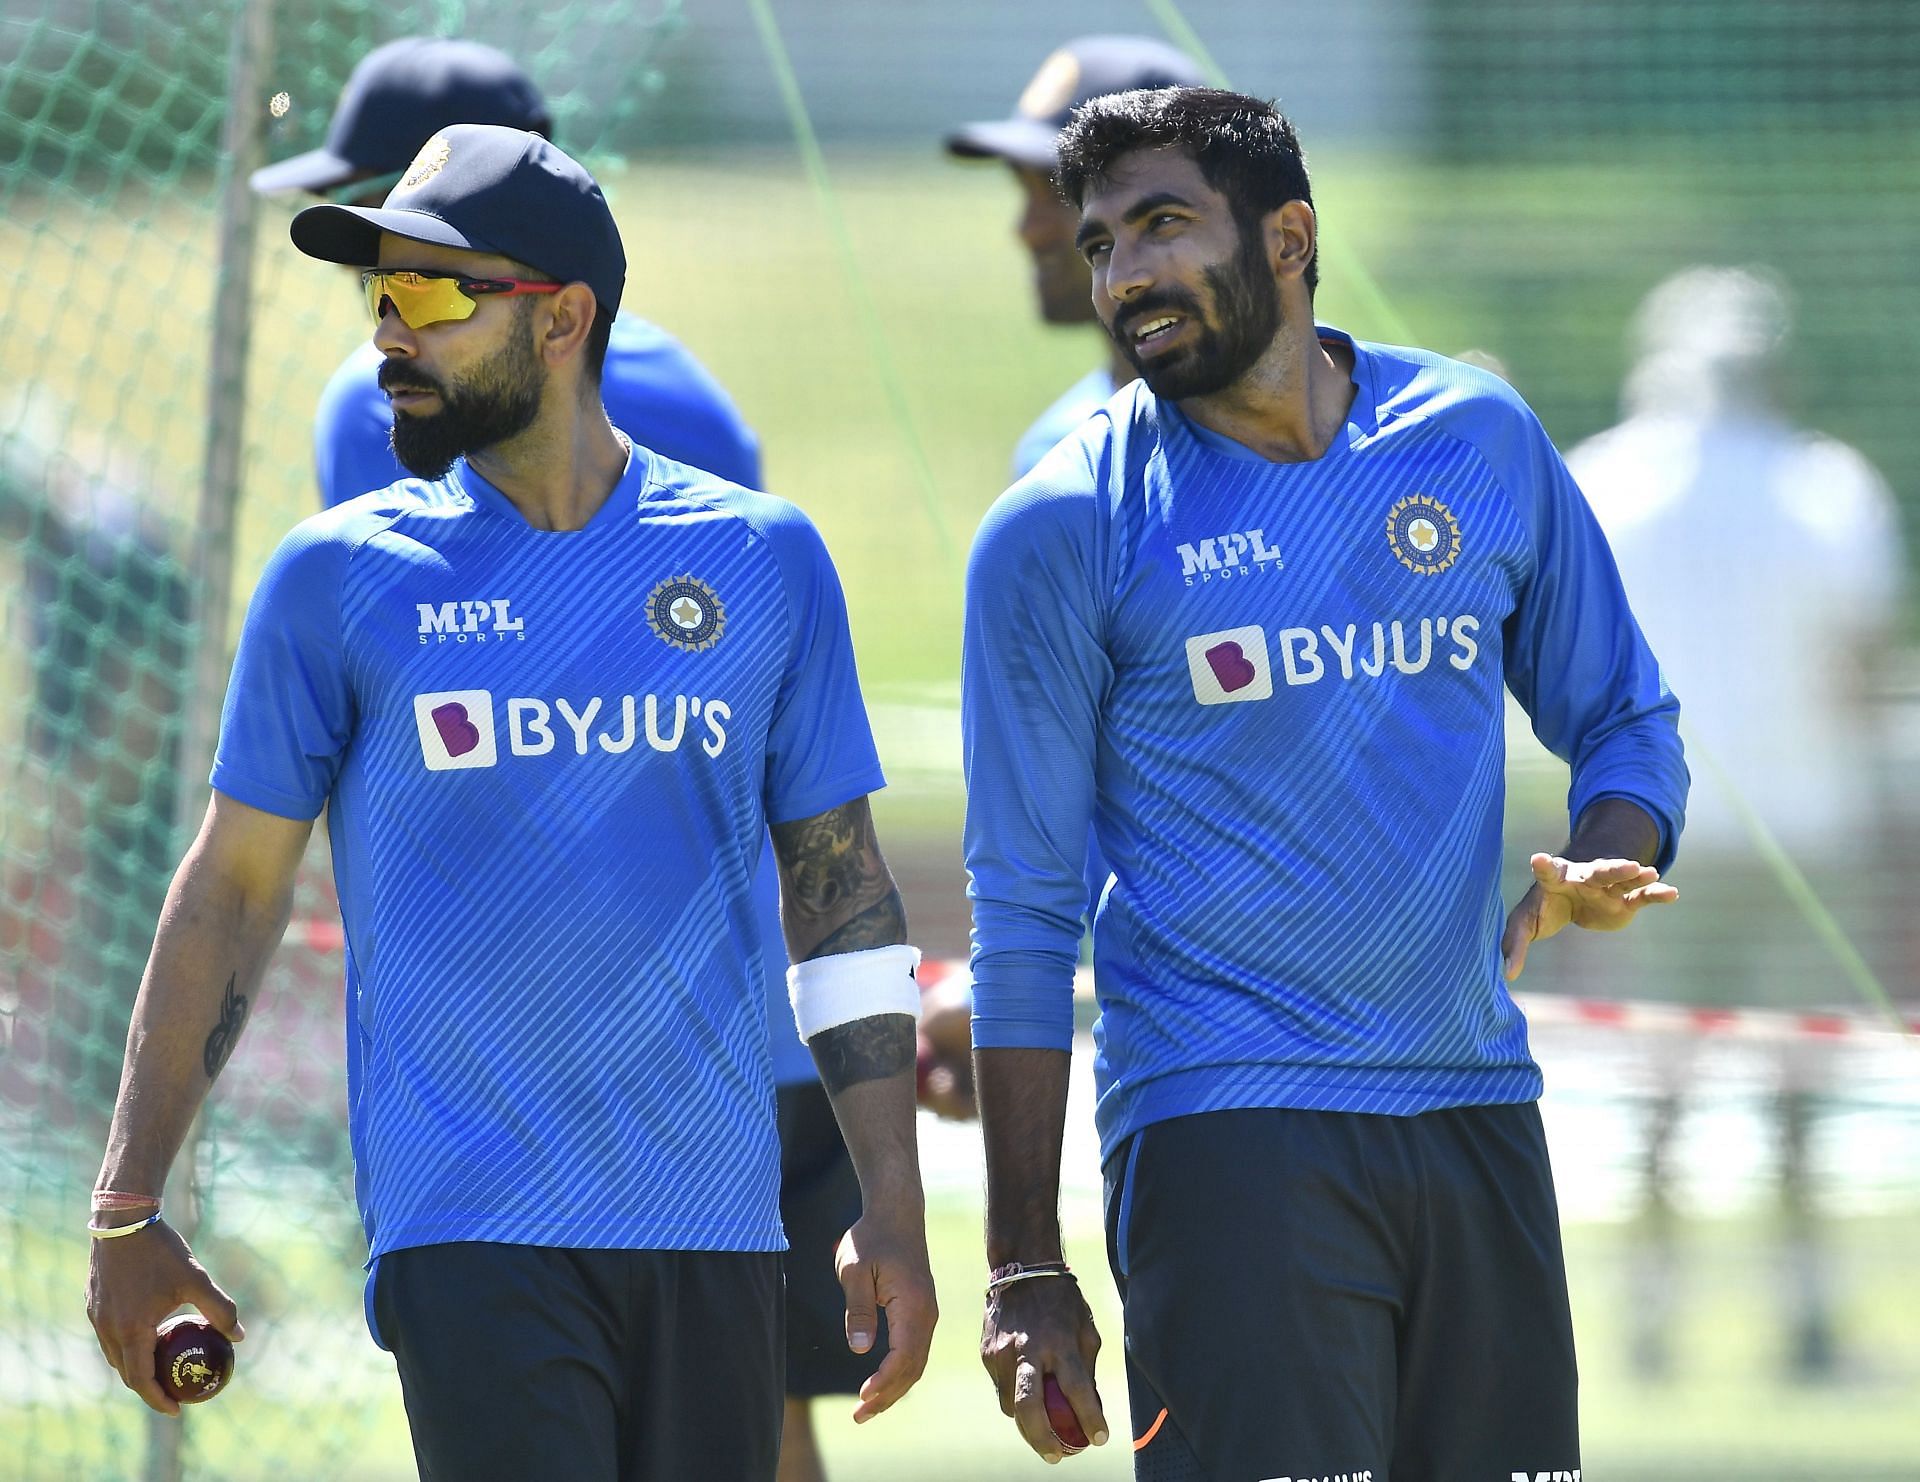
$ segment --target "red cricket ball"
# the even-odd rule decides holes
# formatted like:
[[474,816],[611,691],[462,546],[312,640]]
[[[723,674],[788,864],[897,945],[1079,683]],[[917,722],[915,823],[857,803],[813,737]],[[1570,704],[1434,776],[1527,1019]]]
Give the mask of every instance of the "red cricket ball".
[[155,1378],[169,1397],[182,1404],[200,1403],[212,1398],[224,1388],[234,1369],[234,1349],[230,1340],[204,1319],[193,1314],[181,1314],[164,1321],[157,1330],[155,1350]]
[[1050,1373],[1044,1376],[1043,1395],[1049,1423],[1064,1452],[1073,1454],[1088,1448],[1089,1439],[1081,1426],[1074,1410],[1054,1376]]

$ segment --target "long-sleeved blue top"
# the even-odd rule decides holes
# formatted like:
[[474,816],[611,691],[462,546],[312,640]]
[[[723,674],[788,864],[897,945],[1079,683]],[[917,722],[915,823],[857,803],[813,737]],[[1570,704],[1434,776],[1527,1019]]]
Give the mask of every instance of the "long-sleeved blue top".
[[1544,744],[1572,765],[1571,815],[1608,796],[1632,800],[1658,822],[1664,870],[1681,831],[1687,785],[1674,700],[1630,612],[1604,537],[1536,417],[1498,377],[1424,352],[1358,342],[1323,328],[1321,338],[1352,346],[1356,393],[1345,425],[1319,459],[1280,464],[1196,426],[1138,382],[1126,388],[994,504],[974,544],[968,577],[962,698],[977,1046],[1068,1048],[1089,821],[1115,875],[1094,925],[1098,1118],[1104,1150],[1151,1121],[1222,1108],[1274,1106],[1397,1114],[1535,1098],[1541,1081],[1499,963],[1504,688],[1514,692]]

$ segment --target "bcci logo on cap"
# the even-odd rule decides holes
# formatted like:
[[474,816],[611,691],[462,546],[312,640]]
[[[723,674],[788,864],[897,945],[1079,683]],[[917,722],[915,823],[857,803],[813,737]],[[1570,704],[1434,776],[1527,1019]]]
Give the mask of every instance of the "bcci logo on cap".
[[493,767],[497,762],[497,753],[491,692],[478,689],[424,694],[413,697],[416,720],[425,766],[431,771]]
[[450,157],[451,145],[444,133],[437,133],[423,145],[400,182],[397,189],[409,191],[419,188],[443,169]]
[[691,575],[683,575],[658,583],[648,595],[645,608],[648,623],[653,632],[671,646],[691,652],[712,648],[724,634],[727,618],[725,607],[712,587]]

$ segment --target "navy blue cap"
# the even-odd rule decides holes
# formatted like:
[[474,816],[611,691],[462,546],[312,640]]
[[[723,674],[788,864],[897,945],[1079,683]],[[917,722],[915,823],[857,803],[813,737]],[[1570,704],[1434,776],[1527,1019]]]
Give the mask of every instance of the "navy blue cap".
[[413,36],[392,42],[369,53],[353,70],[336,105],[325,146],[263,168],[249,176],[252,190],[264,194],[296,190],[323,192],[359,176],[386,176],[404,169],[428,137],[456,123],[488,123],[545,134],[551,131],[550,111],[533,81],[503,51],[471,41]]
[[382,231],[413,240],[508,257],[564,282],[585,281],[608,312],[617,310],[624,286],[626,262],[620,234],[600,187],[586,169],[540,135],[493,125],[461,124],[441,130],[427,141],[380,208],[319,203],[296,213],[289,228],[293,243],[302,253],[326,261],[366,268],[377,264]]
[[1010,119],[964,125],[946,138],[948,152],[964,158],[996,158],[1050,172],[1057,164],[1057,137],[1076,107],[1099,96],[1139,89],[1206,85],[1200,65],[1171,45],[1155,38],[1121,35],[1101,35],[1076,38],[1049,55],[1023,92]]

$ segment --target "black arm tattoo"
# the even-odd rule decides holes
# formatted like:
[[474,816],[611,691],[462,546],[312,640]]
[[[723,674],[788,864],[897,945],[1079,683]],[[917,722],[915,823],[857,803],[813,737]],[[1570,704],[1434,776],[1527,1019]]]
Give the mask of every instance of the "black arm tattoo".
[[916,1038],[914,1020],[907,1014],[881,1014],[853,1021],[818,1033],[808,1042],[824,1086],[831,1095],[862,1082],[882,1079],[904,1072],[916,1062]]
[[249,1002],[248,997],[237,993],[237,974],[233,974],[226,986],[219,1019],[203,1046],[203,1065],[209,1080],[215,1079],[231,1054],[246,1020]]
[[797,961],[905,942],[906,930],[905,908],[880,852],[865,797],[807,819],[773,825],[770,831],[781,870],[781,912],[789,947]]

